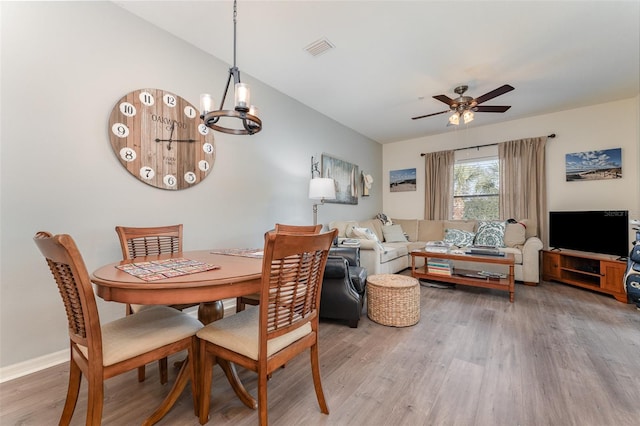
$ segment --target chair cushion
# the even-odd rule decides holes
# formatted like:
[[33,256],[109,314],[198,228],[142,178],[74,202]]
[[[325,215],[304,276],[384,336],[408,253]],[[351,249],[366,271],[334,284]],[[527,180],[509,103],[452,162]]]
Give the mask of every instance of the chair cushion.
[[384,263],[400,257],[408,255],[408,251],[405,243],[386,243],[383,248],[385,250],[382,252],[380,252],[380,263]]
[[[203,327],[202,323],[192,316],[181,312],[175,309],[164,306],[153,306],[145,309],[138,313],[121,318],[102,326],[103,366],[108,366],[139,355],[194,335],[197,331]],[[83,354],[88,358],[88,347],[78,346]]]
[[131,309],[133,313],[138,313],[144,310],[145,310],[158,306],[167,306],[165,305],[146,305],[134,304],[130,304]]
[[[260,308],[253,307],[209,324],[196,333],[199,338],[228,349],[243,355],[254,360],[258,360],[259,342],[259,316]],[[267,356],[271,356],[296,341],[312,332],[311,324],[308,321],[306,324],[290,332],[275,338],[268,341],[267,346]]]

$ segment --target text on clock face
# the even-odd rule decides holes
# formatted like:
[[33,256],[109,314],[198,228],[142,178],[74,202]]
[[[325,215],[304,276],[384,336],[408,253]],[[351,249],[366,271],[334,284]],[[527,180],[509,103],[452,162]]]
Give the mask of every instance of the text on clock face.
[[185,129],[189,126],[188,125],[187,123],[178,121],[171,118],[158,115],[154,114],[150,114],[151,120],[155,122],[160,122],[164,124],[171,125],[175,124],[176,129],[177,128]]

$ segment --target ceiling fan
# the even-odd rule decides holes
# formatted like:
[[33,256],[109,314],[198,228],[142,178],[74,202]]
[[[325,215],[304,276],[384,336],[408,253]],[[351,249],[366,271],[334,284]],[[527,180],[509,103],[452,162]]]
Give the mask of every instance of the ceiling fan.
[[465,124],[473,120],[474,117],[473,112],[483,112],[504,113],[512,106],[485,106],[480,104],[511,91],[515,89],[510,85],[506,84],[477,98],[463,95],[468,89],[468,85],[462,85],[455,88],[454,91],[459,97],[452,99],[445,95],[436,95],[432,97],[444,103],[449,106],[449,110],[442,111],[430,114],[420,116],[412,117],[413,120],[424,118],[449,112],[454,112],[449,118],[449,125],[458,125],[461,116]]

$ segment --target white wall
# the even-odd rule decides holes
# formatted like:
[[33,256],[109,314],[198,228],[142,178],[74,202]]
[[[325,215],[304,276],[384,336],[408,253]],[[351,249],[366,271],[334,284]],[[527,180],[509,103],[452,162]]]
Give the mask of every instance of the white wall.
[[[330,204],[320,207],[319,222],[326,223],[337,218],[370,218],[381,210],[381,146],[244,74],[243,81],[252,84],[252,100],[260,107],[265,130],[255,136],[216,135],[217,157],[211,173],[200,185],[181,191],[164,191],[139,182],[121,166],[110,146],[107,125],[111,110],[118,99],[130,91],[147,87],[172,91],[198,106],[200,92],[222,93],[229,66],[108,2],[1,2],[1,104],[0,139],[1,171],[0,368],[64,350],[68,345],[66,318],[57,290],[44,261],[31,239],[38,230],[72,234],[82,252],[89,270],[121,258],[115,225],[144,226],[184,223],[185,249],[225,247],[262,247],[262,234],[276,223],[311,224],[313,202],[307,198],[311,156],[325,152],[358,165],[375,177],[370,197],[360,198],[358,206]],[[98,301],[102,322],[124,315],[123,305]]]
[[[640,96],[629,99],[501,123],[489,126],[477,126],[479,117],[467,128],[460,126],[444,134],[383,145],[383,200],[384,212],[391,217],[402,218],[424,218],[424,160],[420,153],[453,149],[547,135],[555,133],[557,138],[547,140],[546,150],[548,210],[614,209],[629,210],[631,218],[640,218]],[[565,154],[569,153],[622,147],[623,179],[577,182],[565,182]],[[417,168],[417,192],[391,193],[389,189],[389,170]],[[636,236],[630,232],[630,242]]]

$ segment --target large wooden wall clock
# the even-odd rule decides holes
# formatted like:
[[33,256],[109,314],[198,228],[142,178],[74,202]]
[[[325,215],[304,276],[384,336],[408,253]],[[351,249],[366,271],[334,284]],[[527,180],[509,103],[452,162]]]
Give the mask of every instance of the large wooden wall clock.
[[109,131],[111,146],[123,166],[140,181],[158,188],[169,190],[179,190],[191,187],[202,181],[209,173],[215,161],[215,145],[213,132],[201,122],[198,109],[181,97],[161,89],[141,89],[126,94],[114,106],[109,119]]

